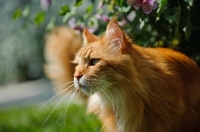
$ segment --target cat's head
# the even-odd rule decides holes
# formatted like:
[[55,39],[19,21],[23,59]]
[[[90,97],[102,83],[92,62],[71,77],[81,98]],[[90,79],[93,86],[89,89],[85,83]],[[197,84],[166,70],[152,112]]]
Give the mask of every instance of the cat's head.
[[88,95],[92,94],[96,92],[104,92],[109,89],[115,89],[119,85],[123,85],[124,80],[128,80],[128,76],[132,63],[129,53],[130,48],[131,50],[131,41],[120,28],[116,21],[112,21],[108,24],[105,35],[101,37],[98,37],[90,33],[86,30],[84,30],[83,35],[83,47],[80,49],[75,58],[74,63],[77,64],[74,75],[74,83],[76,88],[78,89],[80,88],[84,93]]

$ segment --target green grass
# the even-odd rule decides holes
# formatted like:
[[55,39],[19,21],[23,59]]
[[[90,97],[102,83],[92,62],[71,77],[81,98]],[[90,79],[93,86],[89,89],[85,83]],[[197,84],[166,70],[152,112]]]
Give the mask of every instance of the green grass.
[[[61,116],[62,112],[65,110],[66,106],[62,105],[55,109],[55,110],[50,116],[49,115],[54,108],[56,106],[49,105],[45,106],[38,114],[36,114],[40,108],[41,106],[24,107],[0,110],[0,132],[53,132],[99,132],[101,127],[101,125],[96,116],[86,114],[86,109],[84,105],[83,105],[74,104],[70,105],[65,116],[64,114]],[[50,117],[49,118],[46,122],[44,122],[48,116]],[[60,115],[61,117],[59,120]]]

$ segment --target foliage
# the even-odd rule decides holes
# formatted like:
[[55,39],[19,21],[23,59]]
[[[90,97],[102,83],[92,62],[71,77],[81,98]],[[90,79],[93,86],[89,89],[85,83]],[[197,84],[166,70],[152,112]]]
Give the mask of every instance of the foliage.
[[[145,47],[169,47],[183,52],[188,55],[194,59],[198,62],[200,62],[200,49],[200,44],[196,43],[200,41],[199,37],[200,35],[200,17],[196,14],[200,14],[200,2],[196,0],[150,0],[146,1],[142,0],[102,0],[98,1],[90,0],[76,0],[71,7],[67,3],[61,7],[59,13],[63,18],[63,23],[67,23],[70,27],[81,32],[86,27],[91,32],[96,34],[100,34],[105,31],[105,28],[110,19],[116,18],[119,23],[127,33],[137,38],[137,43]],[[42,14],[39,11],[34,20],[36,25],[42,24],[45,18],[45,14],[48,14],[48,8],[52,8],[49,6],[55,1],[46,0],[46,5],[49,5]],[[23,10],[19,8],[13,14],[13,18],[16,19],[20,17],[23,11]],[[56,20],[49,22],[52,24]],[[47,24],[48,30],[50,29]],[[135,38],[131,37],[135,40]]]
[[55,106],[47,106],[42,109],[40,113],[36,114],[40,107],[36,106],[19,108],[12,109],[0,110],[0,131],[3,132],[55,132],[86,132],[99,132],[101,127],[100,123],[94,115],[87,115],[85,111],[86,108],[82,105],[75,105],[77,104],[70,105],[66,113],[66,115],[62,114],[62,118],[58,119],[62,113],[65,108],[63,103],[61,107],[60,105],[51,115],[48,120],[44,123],[45,120],[51,112],[54,107]]

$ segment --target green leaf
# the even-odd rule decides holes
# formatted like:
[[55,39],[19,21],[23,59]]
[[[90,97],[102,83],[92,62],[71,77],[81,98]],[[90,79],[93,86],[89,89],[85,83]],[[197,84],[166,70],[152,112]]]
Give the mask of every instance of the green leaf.
[[185,0],[185,2],[187,2],[190,6],[194,6],[193,5],[194,0]]
[[27,17],[30,13],[30,5],[26,5],[25,9],[23,10],[22,15],[23,17]]
[[116,0],[116,4],[121,7],[122,7],[124,0]]
[[75,5],[77,7],[81,6],[83,1],[84,0],[76,0]]
[[183,28],[183,30],[185,33],[185,39],[188,41],[189,38],[194,29],[190,19],[190,13],[188,13],[187,23],[186,27]]
[[15,11],[14,12],[12,16],[13,20],[15,20],[22,16],[22,10],[20,8]]
[[43,12],[38,13],[35,18],[34,21],[36,25],[38,25],[44,22],[45,16],[45,12],[41,11]]
[[51,31],[55,25],[56,19],[53,15],[50,20],[50,21],[46,27],[46,31]]
[[125,7],[124,5],[121,9],[122,12],[125,13],[129,12],[131,8],[131,6],[127,6]]
[[87,7],[86,11],[87,13],[91,13],[93,9],[93,5],[91,3],[91,5]]
[[179,29],[179,25],[181,12],[181,7],[179,6],[180,7],[176,7],[166,10],[165,16],[166,18],[166,20],[173,21],[176,23],[175,36],[178,34]]
[[141,19],[139,19],[140,23],[140,29],[142,29],[144,27],[145,23],[145,21]]
[[164,7],[165,8],[167,4],[167,0],[157,0],[157,1],[159,5],[157,11],[158,16],[160,16],[160,14],[164,11]]
[[70,7],[69,9],[68,5],[64,5],[66,6],[62,6],[60,10],[59,15],[63,16],[67,14],[69,11],[70,13]]

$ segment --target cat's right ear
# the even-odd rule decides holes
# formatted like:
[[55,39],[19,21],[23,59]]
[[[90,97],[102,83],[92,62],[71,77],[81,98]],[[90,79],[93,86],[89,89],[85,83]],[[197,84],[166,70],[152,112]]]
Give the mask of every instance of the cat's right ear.
[[121,49],[121,50],[125,49],[125,45],[123,33],[118,24],[116,20],[112,20],[108,25],[106,31],[106,37],[108,41],[109,42],[111,43],[113,47],[117,50]]
[[92,42],[94,42],[98,40],[98,37],[91,33],[85,28],[83,32],[83,45],[86,45]]

